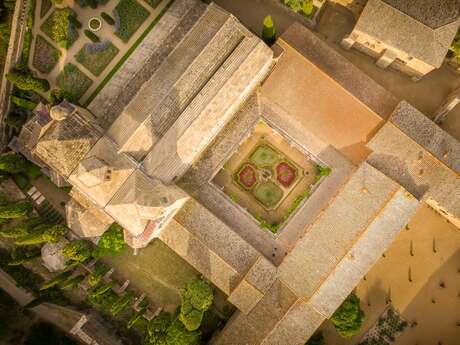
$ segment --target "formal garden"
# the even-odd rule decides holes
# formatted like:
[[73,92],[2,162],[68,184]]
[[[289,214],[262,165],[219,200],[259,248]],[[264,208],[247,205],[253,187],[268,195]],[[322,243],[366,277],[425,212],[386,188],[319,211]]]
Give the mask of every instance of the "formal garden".
[[276,233],[285,224],[287,220],[311,194],[317,187],[322,179],[330,173],[331,169],[321,164],[313,157],[301,151],[292,145],[280,135],[263,122],[256,126],[252,135],[241,144],[238,149],[228,160],[213,179],[213,183],[235,203],[242,207],[258,221],[261,227]]

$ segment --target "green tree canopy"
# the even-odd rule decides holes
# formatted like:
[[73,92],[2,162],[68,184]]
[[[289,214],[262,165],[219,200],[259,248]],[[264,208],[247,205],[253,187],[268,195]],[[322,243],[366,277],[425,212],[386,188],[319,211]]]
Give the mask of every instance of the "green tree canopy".
[[201,332],[197,331],[191,331],[187,330],[183,324],[179,320],[175,320],[168,329],[166,336],[166,345],[199,345],[201,338]]
[[361,327],[364,320],[364,314],[360,307],[360,300],[356,294],[352,293],[347,298],[335,312],[332,316],[331,320],[335,327],[338,333],[343,337],[348,338],[354,336],[358,332]]
[[68,228],[60,224],[54,225],[41,224],[33,228],[27,235],[17,238],[15,242],[17,246],[18,245],[31,245],[45,243],[45,242],[52,243],[56,243],[68,232]]
[[304,344],[307,345],[325,345],[324,337],[323,336],[321,332],[319,332],[315,334]]
[[29,202],[25,201],[21,201],[19,202],[11,203],[9,204],[0,206],[0,218],[8,219],[12,219],[21,217],[26,215],[32,211],[32,204]]
[[92,255],[93,247],[92,243],[86,240],[76,240],[69,243],[63,247],[61,251],[62,255],[70,261],[75,262],[82,263],[89,259]]
[[7,79],[17,87],[22,90],[28,91],[43,92],[47,92],[50,87],[49,82],[45,79],[37,78],[30,74],[31,73],[27,73],[16,71],[12,71],[6,75],[6,79]]
[[114,223],[110,227],[100,238],[96,249],[94,253],[94,257],[100,257],[108,255],[115,255],[122,252],[126,249],[126,245],[124,240],[123,229],[119,224]]
[[24,158],[24,157],[14,152],[9,152],[0,155],[0,170],[13,174],[22,172],[26,170],[27,166],[27,162]]
[[181,308],[179,318],[179,320],[183,323],[187,330],[192,331],[196,330],[200,327],[204,314],[212,305],[214,297],[211,287],[204,281],[199,279],[188,282],[185,287],[180,290],[181,300]]
[[272,17],[269,15],[264,18],[263,25],[262,37],[265,43],[269,45],[272,45],[276,40],[276,30],[273,21]]

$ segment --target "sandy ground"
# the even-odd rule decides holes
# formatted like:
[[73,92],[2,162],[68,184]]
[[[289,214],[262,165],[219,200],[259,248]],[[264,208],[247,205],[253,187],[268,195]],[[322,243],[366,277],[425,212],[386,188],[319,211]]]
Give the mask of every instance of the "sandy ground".
[[386,253],[359,284],[356,290],[362,302],[361,306],[367,317],[360,334],[347,341],[339,337],[328,320],[322,326],[327,344],[340,345],[358,344],[362,337],[382,313],[390,299],[393,305],[410,324],[416,322],[417,326],[407,328],[403,334],[396,339],[395,345],[458,345],[460,340],[460,328],[457,324],[460,320],[460,231],[425,204],[413,218],[406,229],[403,229]]

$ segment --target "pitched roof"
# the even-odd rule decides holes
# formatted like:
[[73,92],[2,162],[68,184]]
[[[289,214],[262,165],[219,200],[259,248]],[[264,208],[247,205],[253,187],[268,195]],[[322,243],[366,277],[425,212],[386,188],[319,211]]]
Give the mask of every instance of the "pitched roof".
[[[450,46],[460,24],[460,19],[458,16],[452,21],[442,26],[435,28],[430,27],[397,9],[382,0],[369,0],[364,9],[354,29],[365,33],[379,40],[431,65],[435,67],[440,67]],[[400,3],[404,1],[393,1]],[[414,7],[406,6],[408,9]],[[414,1],[410,1],[413,6]],[[433,12],[428,11],[431,15]]]
[[383,1],[402,12],[417,20],[434,29],[445,25],[457,20],[460,14],[460,0],[383,0]]

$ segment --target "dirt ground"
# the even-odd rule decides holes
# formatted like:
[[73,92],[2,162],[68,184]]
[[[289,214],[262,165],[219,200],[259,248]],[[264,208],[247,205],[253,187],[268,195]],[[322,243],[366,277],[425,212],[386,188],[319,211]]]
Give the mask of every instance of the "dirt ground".
[[366,317],[361,333],[350,340],[341,339],[335,331],[331,323],[327,320],[321,327],[327,344],[346,345],[358,344],[364,334],[374,323],[385,308],[389,300],[409,324],[418,323],[415,327],[409,327],[394,341],[395,345],[459,345],[460,334],[460,299],[460,230],[456,228],[428,206],[424,205],[419,210],[406,228],[401,232],[385,254],[358,285],[356,291],[361,300],[361,305]]

